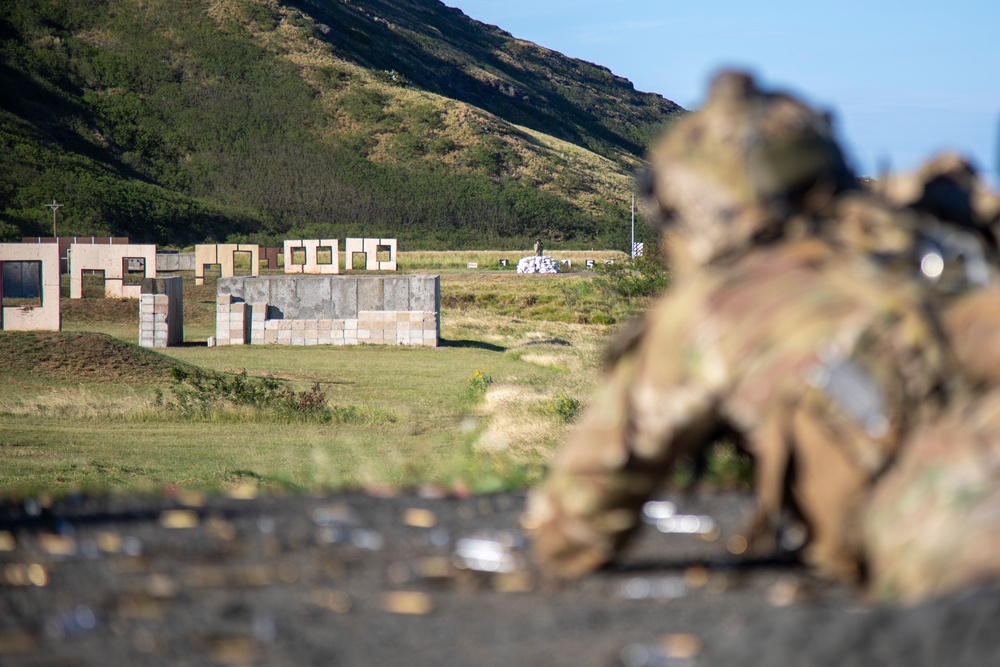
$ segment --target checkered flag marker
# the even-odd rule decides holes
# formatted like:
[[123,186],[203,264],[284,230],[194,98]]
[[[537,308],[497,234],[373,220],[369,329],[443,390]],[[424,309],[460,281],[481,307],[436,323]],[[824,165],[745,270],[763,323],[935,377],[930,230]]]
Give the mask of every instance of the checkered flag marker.
[[634,242],[632,245],[632,258],[634,259],[643,255],[644,247],[644,243],[640,242]]

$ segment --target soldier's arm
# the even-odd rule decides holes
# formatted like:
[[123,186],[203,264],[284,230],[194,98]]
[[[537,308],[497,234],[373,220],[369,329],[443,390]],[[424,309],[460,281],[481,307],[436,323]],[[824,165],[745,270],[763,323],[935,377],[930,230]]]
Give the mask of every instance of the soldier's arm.
[[995,335],[1000,327],[1000,286],[996,285],[989,288],[976,291],[959,298],[944,308],[943,322],[950,344],[964,375],[974,382],[991,386],[1000,384],[1000,336]]
[[671,370],[649,358],[648,350],[641,349],[618,360],[576,430],[564,446],[545,481],[531,493],[525,524],[534,537],[534,555],[540,564],[559,576],[576,577],[609,563],[638,526],[643,503],[650,498],[677,459],[707,441],[718,424],[714,409],[715,393],[706,383],[671,377]]

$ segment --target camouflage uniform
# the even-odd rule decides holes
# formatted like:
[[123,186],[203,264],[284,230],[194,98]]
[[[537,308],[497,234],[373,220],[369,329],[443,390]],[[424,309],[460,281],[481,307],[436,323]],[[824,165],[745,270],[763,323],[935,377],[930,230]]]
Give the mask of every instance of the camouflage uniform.
[[682,120],[650,155],[655,170],[652,186],[659,212],[673,220],[667,238],[673,261],[682,265],[683,280],[648,315],[642,333],[625,346],[603,386],[541,486],[532,492],[524,524],[533,532],[536,558],[560,575],[576,576],[609,562],[637,526],[639,510],[677,459],[709,444],[720,431],[734,431],[755,460],[756,488],[766,517],[791,504],[811,529],[807,557],[829,575],[856,578],[865,555],[861,537],[862,510],[873,484],[891,462],[911,424],[934,417],[943,407],[950,370],[948,353],[918,291],[890,283],[880,269],[815,232],[829,227],[829,216],[854,211],[855,220],[879,219],[848,194],[852,179],[822,117],[787,96],[761,94],[747,76],[726,73],[717,78],[705,109]]
[[[865,515],[864,534],[873,586],[879,596],[913,602],[1000,577],[1000,389],[994,388],[982,395],[956,400],[950,410],[933,424],[914,431],[891,470],[879,482]],[[946,235],[980,231],[985,255],[990,257],[987,269],[981,269],[982,257],[953,257],[960,270],[953,277],[934,269],[935,291],[948,339],[965,378],[980,387],[1000,387],[1000,285],[996,285],[996,252],[991,230],[1000,220],[1000,199],[981,184],[968,164],[954,156],[942,156],[929,162],[915,176],[890,179],[886,196],[900,206],[934,216],[930,223]]]
[[918,303],[902,290],[879,290],[861,266],[852,265],[822,241],[804,240],[764,249],[721,269],[705,268],[698,278],[680,286],[649,313],[646,332],[634,350],[620,359],[572,437],[566,444],[545,483],[531,495],[528,522],[534,529],[536,555],[570,577],[608,562],[637,524],[638,512],[675,460],[711,442],[720,429],[734,429],[754,456],[758,492],[764,505],[777,510],[784,502],[784,479],[793,472],[793,499],[811,529],[811,560],[833,576],[854,577],[862,557],[859,511],[872,482],[891,459],[910,423],[936,408],[945,361],[936,333],[924,318]]
[[930,293],[942,315],[943,324],[964,376],[980,386],[1000,382],[1000,310],[1000,283],[997,279],[1000,254],[996,233],[1000,220],[1000,196],[986,188],[969,163],[957,155],[945,154],[934,158],[913,174],[886,178],[882,187],[884,199],[912,216],[909,223],[924,245],[918,252],[916,272],[927,280]]
[[878,485],[869,503],[864,522],[864,534],[872,583],[876,594],[882,597],[914,602],[976,584],[1000,579],[1000,390],[994,390],[970,403],[961,403],[932,425],[916,431],[892,469]]

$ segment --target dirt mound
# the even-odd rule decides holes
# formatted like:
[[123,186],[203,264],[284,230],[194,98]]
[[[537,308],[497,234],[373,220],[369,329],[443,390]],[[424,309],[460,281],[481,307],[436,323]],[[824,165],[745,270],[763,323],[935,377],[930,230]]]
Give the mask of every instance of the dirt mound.
[[93,298],[73,299],[62,298],[60,304],[63,323],[133,323],[138,321],[138,299]]
[[169,368],[181,364],[160,354],[100,333],[83,332],[4,332],[0,336],[0,368],[10,375],[21,374],[61,381],[73,381],[146,383],[169,379]]

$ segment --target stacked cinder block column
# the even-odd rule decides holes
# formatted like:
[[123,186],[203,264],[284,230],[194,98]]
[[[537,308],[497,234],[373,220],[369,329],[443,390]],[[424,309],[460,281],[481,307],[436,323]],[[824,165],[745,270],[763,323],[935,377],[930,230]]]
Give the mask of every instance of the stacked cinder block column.
[[219,295],[217,302],[217,313],[216,344],[221,346],[230,345],[242,345],[252,343],[252,318],[253,309],[250,305],[239,299],[228,295]]
[[251,311],[249,318],[250,330],[250,338],[249,342],[256,345],[265,344],[265,324],[267,304],[259,304],[247,305],[247,309]]
[[180,344],[183,340],[183,303],[182,280],[179,276],[167,278],[145,278],[142,284],[139,300],[139,345],[143,347],[162,348]]

